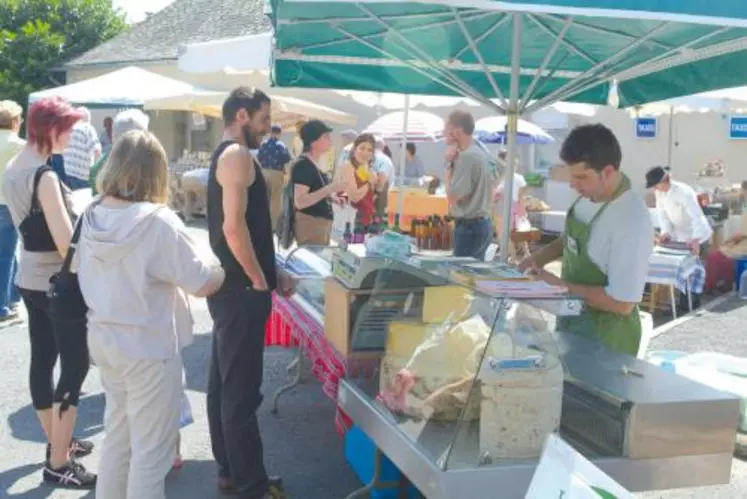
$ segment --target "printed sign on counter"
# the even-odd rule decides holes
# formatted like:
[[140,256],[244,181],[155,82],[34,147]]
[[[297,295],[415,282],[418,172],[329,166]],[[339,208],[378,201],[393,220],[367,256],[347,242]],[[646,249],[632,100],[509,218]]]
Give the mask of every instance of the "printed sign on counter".
[[527,493],[524,499],[633,499],[633,495],[599,469],[558,436],[553,434],[548,437],[545,447]]
[[729,122],[729,139],[740,139],[742,140],[747,139],[747,116],[731,116]]
[[657,118],[638,118],[635,120],[636,134],[636,138],[654,139],[657,135]]

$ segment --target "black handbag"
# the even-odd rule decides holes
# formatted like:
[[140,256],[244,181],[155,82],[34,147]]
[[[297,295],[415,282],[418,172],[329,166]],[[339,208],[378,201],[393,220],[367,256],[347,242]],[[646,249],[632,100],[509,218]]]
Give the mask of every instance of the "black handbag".
[[33,182],[33,186],[30,209],[27,215],[21,222],[18,228],[23,244],[24,249],[29,252],[56,252],[57,248],[46,221],[38,196],[38,187],[42,176],[48,172],[53,172],[53,169],[47,165],[43,165],[36,170]]
[[48,295],[50,302],[50,316],[53,321],[59,323],[77,323],[86,325],[88,308],[81,291],[77,274],[69,270],[80,238],[84,214],[81,214],[76,224],[68,250],[60,270],[51,277]]

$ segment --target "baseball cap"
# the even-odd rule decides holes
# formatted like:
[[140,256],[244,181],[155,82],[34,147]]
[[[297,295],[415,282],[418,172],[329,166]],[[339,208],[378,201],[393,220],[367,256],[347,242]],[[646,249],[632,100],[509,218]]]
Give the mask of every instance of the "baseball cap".
[[648,170],[646,174],[646,189],[654,187],[663,181],[670,171],[669,167],[656,166]]
[[303,143],[304,149],[310,148],[310,146],[324,135],[333,131],[330,127],[320,120],[311,120],[302,126],[300,133],[300,137]]

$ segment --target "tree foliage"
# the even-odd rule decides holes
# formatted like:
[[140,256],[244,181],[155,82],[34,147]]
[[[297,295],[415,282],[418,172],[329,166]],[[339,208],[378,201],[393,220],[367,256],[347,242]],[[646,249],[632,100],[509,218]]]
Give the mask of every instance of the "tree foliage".
[[0,0],[0,99],[12,99],[25,106],[30,93],[64,83],[64,77],[59,68],[69,60],[116,36],[127,28],[123,14],[112,8],[111,0]]

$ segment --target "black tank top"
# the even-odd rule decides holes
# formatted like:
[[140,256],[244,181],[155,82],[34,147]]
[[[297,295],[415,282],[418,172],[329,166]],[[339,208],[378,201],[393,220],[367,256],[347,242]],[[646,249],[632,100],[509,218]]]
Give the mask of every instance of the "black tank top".
[[[254,159],[255,179],[252,185],[248,188],[245,218],[258,261],[270,289],[275,290],[277,283],[275,253],[270,211],[268,191],[261,167]],[[221,143],[213,154],[209,171],[207,213],[210,246],[225,270],[227,283],[250,286],[252,283],[235,257],[228,245],[223,232],[224,215],[223,210],[223,193],[221,185],[217,182],[216,175],[218,161],[225,149],[237,142],[229,139]]]

